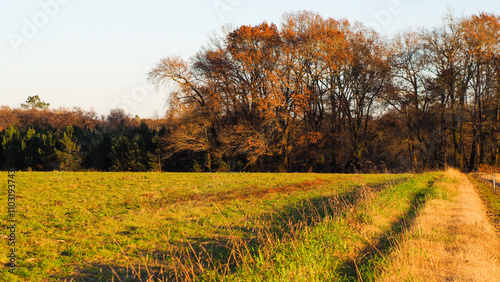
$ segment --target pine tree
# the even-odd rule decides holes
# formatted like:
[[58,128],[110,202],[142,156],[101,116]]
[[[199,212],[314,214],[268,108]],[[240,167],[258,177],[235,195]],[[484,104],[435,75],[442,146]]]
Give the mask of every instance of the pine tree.
[[55,151],[56,143],[57,139],[51,131],[40,134],[41,141],[41,145],[38,149],[38,153],[40,154],[42,163],[42,169],[47,170],[54,170],[59,167],[57,157]]
[[112,138],[111,147],[111,151],[109,155],[112,163],[110,170],[115,171],[127,171],[131,168],[129,167],[130,157],[130,143],[126,135],[123,133]]
[[80,153],[80,146],[73,140],[73,136],[74,130],[72,126],[68,126],[61,139],[58,140],[58,144],[61,149],[56,148],[55,152],[60,169],[66,171],[75,171],[81,168],[82,157]]
[[4,135],[2,139],[2,146],[4,153],[5,162],[3,165],[5,169],[16,169],[20,170],[24,168],[24,164],[23,160],[22,149],[21,133],[19,127],[12,125],[5,130]]
[[26,104],[21,104],[21,108],[26,109],[37,109],[46,110],[49,108],[50,104],[43,101],[42,102],[41,98],[37,95],[33,96],[29,96],[26,101]]
[[40,150],[39,150],[42,144],[42,140],[41,139],[40,134],[37,134],[36,130],[30,127],[26,133],[26,134],[22,140],[21,144],[24,157],[25,164],[28,169],[39,169],[42,165]]

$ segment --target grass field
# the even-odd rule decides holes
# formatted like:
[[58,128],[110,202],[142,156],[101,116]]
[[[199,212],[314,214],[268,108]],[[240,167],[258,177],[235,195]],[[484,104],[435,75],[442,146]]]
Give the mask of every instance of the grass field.
[[[8,230],[2,231],[0,280],[7,281],[73,280],[78,281],[96,280],[102,281],[225,280],[245,281],[273,280],[277,281],[298,280],[373,280],[389,265],[388,256],[430,198],[448,198],[447,190],[434,183],[448,181],[440,172],[414,175],[257,174],[109,173],[18,172],[16,176],[18,217],[17,234],[17,249],[18,265],[15,276],[7,272]],[[1,172],[0,179],[3,189],[0,195],[7,207],[7,172]],[[2,218],[2,226],[8,225],[6,213]]]

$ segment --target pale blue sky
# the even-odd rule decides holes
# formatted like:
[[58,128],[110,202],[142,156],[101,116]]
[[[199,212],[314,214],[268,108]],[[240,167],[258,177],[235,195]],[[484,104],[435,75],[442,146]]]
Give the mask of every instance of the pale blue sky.
[[458,15],[470,15],[482,11],[500,13],[500,2],[496,0],[457,1],[423,0],[369,0],[340,1],[313,0],[305,1],[289,0],[285,1],[257,0],[200,0],[196,1],[146,0],[0,0],[0,105],[18,107],[29,96],[38,95],[45,101],[51,103],[51,109],[78,106],[86,110],[93,108],[99,114],[107,114],[111,108],[121,107],[131,114],[149,118],[155,111],[162,115],[166,92],[158,93],[143,83],[147,73],[163,56],[178,55],[188,58],[196,53],[207,41],[207,35],[212,31],[219,31],[225,23],[256,25],[264,21],[278,23],[284,13],[303,9],[317,12],[326,17],[359,21],[376,28],[383,34],[392,35],[398,30],[416,26],[436,26],[449,7]]

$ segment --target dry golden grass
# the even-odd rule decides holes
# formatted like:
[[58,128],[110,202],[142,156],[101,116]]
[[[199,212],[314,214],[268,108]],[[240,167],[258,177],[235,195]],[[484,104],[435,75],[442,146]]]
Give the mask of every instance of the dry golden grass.
[[381,276],[381,280],[388,281],[416,280],[425,281],[500,281],[500,241],[488,219],[486,209],[479,196],[466,176],[455,170],[448,170],[445,174],[451,181],[437,183],[434,185],[444,185],[444,189],[452,196],[448,200],[438,199],[431,199],[416,220],[414,225],[400,241],[400,245],[390,256],[391,264]]

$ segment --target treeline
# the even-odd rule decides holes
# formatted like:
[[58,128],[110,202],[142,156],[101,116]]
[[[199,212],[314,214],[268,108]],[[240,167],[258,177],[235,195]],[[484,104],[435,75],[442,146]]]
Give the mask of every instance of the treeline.
[[208,44],[187,62],[176,56],[163,59],[149,74],[150,81],[160,87],[164,85],[176,86],[170,94],[168,114],[164,119],[154,122],[131,118],[122,111],[114,110],[105,118],[80,110],[58,112],[45,110],[49,105],[33,99],[22,109],[2,109],[0,124],[8,124],[1,133],[2,145],[0,155],[2,167],[14,166],[21,169],[51,170],[56,169],[72,170],[85,169],[124,171],[267,171],[322,172],[423,171],[452,166],[468,172],[483,164],[498,166],[500,150],[500,16],[486,13],[465,17],[446,16],[440,26],[428,29],[405,31],[391,38],[385,38],[362,24],[328,18],[309,12],[285,14],[281,26],[266,23],[227,29],[221,36],[211,38]]
[[[106,116],[99,117],[95,112],[88,112],[80,109],[51,111],[46,107],[41,107],[34,104],[23,109],[11,109],[7,107],[0,108],[0,142],[0,169],[9,169],[46,171],[55,170],[71,171],[88,170],[111,171],[161,171],[164,160],[162,160],[162,139],[166,129],[161,120],[143,120],[131,117],[119,109],[113,110]],[[166,169],[174,169],[165,165]],[[35,96],[40,103],[39,97]]]
[[188,155],[205,170],[290,171],[344,172],[380,170],[419,171],[453,166],[465,171],[477,168],[479,164],[498,165],[500,134],[500,19],[498,15],[484,13],[462,18],[448,15],[440,26],[424,30],[402,32],[392,38],[384,38],[362,24],[328,18],[309,12],[285,14],[281,25],[263,23],[257,26],[242,26],[228,30],[221,36],[215,37],[188,62],[174,56],[164,59],[150,73],[150,80],[160,87],[165,84],[178,86],[171,94],[169,123],[172,132],[165,138],[167,158],[174,159]]

